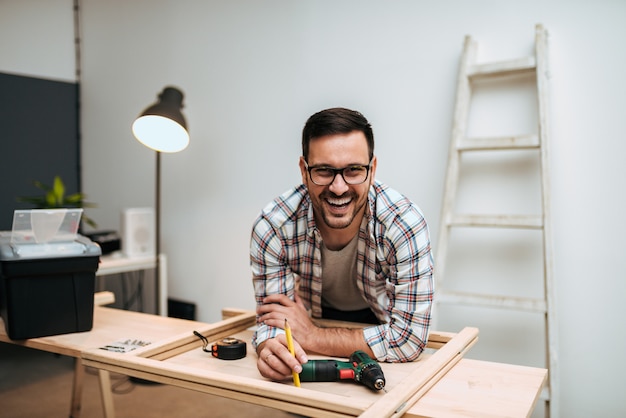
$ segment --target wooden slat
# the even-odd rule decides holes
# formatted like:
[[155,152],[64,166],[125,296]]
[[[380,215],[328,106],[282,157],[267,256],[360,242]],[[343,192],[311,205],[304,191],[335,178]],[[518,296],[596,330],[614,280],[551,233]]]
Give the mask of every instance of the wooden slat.
[[521,149],[535,149],[540,147],[539,139],[537,135],[524,135],[522,136],[488,137],[474,138],[467,138],[461,141],[461,143],[457,146],[457,150],[464,151],[502,150]]
[[[448,216],[453,212],[458,184],[461,157],[454,144],[460,144],[466,135],[471,95],[471,86],[467,76],[468,68],[474,63],[476,52],[476,43],[470,36],[466,36],[464,40],[463,52],[459,66],[456,83],[456,94],[452,128],[445,181],[439,229],[438,246],[435,252],[435,262],[438,272],[435,278],[437,287],[445,275],[446,259],[449,236]],[[433,318],[437,317],[436,312],[437,306],[433,304]]]
[[497,62],[492,63],[478,64],[469,67],[467,74],[472,80],[491,77],[499,77],[513,75],[521,75],[535,72],[536,66],[536,62],[535,57],[530,56],[517,59]]
[[[157,345],[153,344],[137,350],[133,353],[137,356],[153,358],[159,360],[163,360],[187,351],[193,348],[201,347],[202,343],[198,337],[192,333],[186,333],[173,336],[161,342]],[[215,341],[221,339],[239,331],[244,330],[256,324],[256,314],[252,311],[245,311],[240,315],[231,317],[214,324],[207,324],[195,330],[206,337],[208,341]]]
[[461,304],[468,305],[510,309],[542,313],[546,313],[546,303],[544,299],[515,297],[496,295],[474,294],[465,292],[447,291],[439,291],[436,296],[439,303]]
[[101,292],[96,292],[94,295],[94,305],[99,306],[101,306],[111,304],[115,302],[115,294],[109,291],[99,291]]
[[[513,417],[529,417],[538,401],[540,389],[546,381],[547,372],[545,368],[531,367],[489,362],[464,358],[439,382],[420,399],[418,403],[409,409],[403,418],[443,417],[452,418],[461,418],[478,417],[482,418]],[[521,388],[534,387],[535,391],[527,391]]]
[[541,229],[543,224],[541,216],[535,215],[480,215],[458,214],[452,216],[452,219],[448,222],[448,226],[484,227],[517,228],[526,229]]
[[339,416],[358,416],[367,405],[363,405],[360,399],[354,399],[338,394],[324,393],[302,387],[298,387],[269,381],[261,378],[252,378],[222,373],[214,370],[209,371],[165,361],[158,361],[153,358],[143,358],[99,350],[90,350],[83,353],[83,361],[85,365],[108,371],[132,376],[229,398],[250,402],[261,405],[274,407],[293,412],[299,411],[298,405],[318,412],[312,416],[325,416],[323,412],[335,413]]
[[81,400],[83,389],[83,384],[85,371],[84,367],[80,358],[74,358],[74,372],[72,386],[72,394],[70,414],[70,418],[79,418],[81,410]]
[[[559,343],[555,280],[553,276],[553,252],[551,216],[551,188],[549,164],[549,140],[550,124],[549,111],[550,107],[548,81],[549,77],[548,56],[548,31],[539,23],[535,29],[535,52],[537,64],[537,81],[539,112],[539,135],[541,139],[542,194],[543,212],[546,220],[543,229],[544,264],[547,311],[546,319],[547,335],[547,352],[549,373],[548,394],[559,394],[559,374],[558,349]],[[560,403],[558,396],[552,397],[546,404],[546,416],[560,417]]]
[[228,308],[223,308],[221,312],[222,316],[222,319],[227,319],[233,317],[251,313],[253,312],[250,310],[238,308],[226,307]]
[[98,370],[98,375],[101,391],[101,399],[105,415],[106,418],[115,418],[115,414],[113,396],[111,389],[110,391],[111,385],[110,375],[109,371],[100,369],[102,370]]

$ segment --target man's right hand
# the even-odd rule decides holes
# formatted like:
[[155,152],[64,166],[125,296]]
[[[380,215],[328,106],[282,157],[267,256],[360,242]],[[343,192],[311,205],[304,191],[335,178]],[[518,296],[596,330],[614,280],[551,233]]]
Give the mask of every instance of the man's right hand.
[[308,360],[305,352],[294,338],[294,348],[296,357],[292,356],[288,349],[286,338],[284,334],[280,334],[275,337],[268,339],[258,346],[257,351],[257,367],[262,376],[272,380],[279,381],[292,378],[292,372],[300,373],[303,370],[301,364],[305,364]]

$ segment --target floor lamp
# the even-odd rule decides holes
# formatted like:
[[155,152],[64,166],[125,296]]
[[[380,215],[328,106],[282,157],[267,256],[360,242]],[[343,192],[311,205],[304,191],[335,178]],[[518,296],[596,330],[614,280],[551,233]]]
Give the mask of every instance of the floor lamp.
[[160,315],[160,300],[161,296],[160,281],[160,203],[161,163],[160,156],[162,152],[169,153],[179,152],[187,147],[189,143],[189,136],[185,119],[181,111],[183,104],[183,93],[177,88],[168,86],[158,95],[158,101],[144,110],[132,124],[132,131],[136,139],[144,145],[156,151],[155,232],[156,276],[156,313]]

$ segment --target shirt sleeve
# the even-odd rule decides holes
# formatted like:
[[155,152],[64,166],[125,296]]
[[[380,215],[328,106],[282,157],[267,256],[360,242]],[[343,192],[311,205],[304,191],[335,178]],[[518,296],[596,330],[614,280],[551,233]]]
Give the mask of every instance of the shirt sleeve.
[[[282,240],[268,220],[261,215],[253,225],[250,248],[250,259],[255,297],[257,305],[262,305],[264,299],[267,295],[281,293],[294,299],[294,276],[286,262]],[[259,322],[257,316],[257,328],[253,335],[252,344],[255,349],[264,341],[284,331],[278,328],[269,326]]]
[[364,329],[364,338],[379,361],[394,362],[405,362],[415,360],[421,353],[426,345],[430,323],[432,302],[434,289],[433,282],[433,262],[428,228],[425,220],[417,207],[411,204],[404,210],[399,212],[382,232],[384,239],[380,240],[377,249],[381,266],[375,275],[378,283],[384,282],[384,291],[378,290],[379,307],[385,311],[389,319],[385,324]]

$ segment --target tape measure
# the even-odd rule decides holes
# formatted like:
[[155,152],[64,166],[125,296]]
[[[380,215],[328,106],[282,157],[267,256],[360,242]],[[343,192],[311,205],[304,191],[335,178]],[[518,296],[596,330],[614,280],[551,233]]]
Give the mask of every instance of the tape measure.
[[240,359],[245,357],[247,353],[246,344],[244,341],[234,338],[225,338],[213,344],[211,348],[211,354],[219,359],[226,360],[233,360]]

